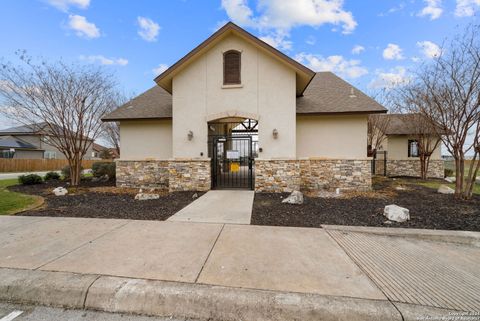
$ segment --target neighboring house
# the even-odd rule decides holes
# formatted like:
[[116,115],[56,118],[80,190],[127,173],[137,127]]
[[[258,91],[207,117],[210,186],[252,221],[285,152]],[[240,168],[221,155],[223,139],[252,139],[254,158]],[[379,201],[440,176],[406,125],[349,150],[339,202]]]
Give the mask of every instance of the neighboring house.
[[[388,117],[388,120],[385,132],[386,138],[382,144],[377,150],[377,158],[375,170],[376,174],[384,174],[384,159],[386,156],[386,163],[387,167],[386,176],[399,176],[420,177],[420,166],[418,142],[418,133],[420,132],[417,127],[423,125],[416,123],[415,118],[408,114],[385,114],[378,117]],[[430,158],[428,177],[435,178],[444,178],[444,161],[441,155],[441,142],[433,152]],[[440,139],[437,134],[432,133],[432,142]]]
[[[93,143],[92,148],[92,153],[91,155],[92,159],[115,159],[119,157],[119,156],[115,148],[109,148],[96,143]],[[108,157],[105,156],[109,155],[108,156]]]
[[367,156],[367,114],[387,112],[385,108],[331,72],[316,73],[232,23],[228,23],[155,79],[157,85],[127,103],[105,117],[103,121],[119,121],[122,146],[120,158],[117,162],[117,186],[165,188],[174,191],[242,188],[265,192],[288,192],[294,190],[314,192],[324,189],[345,188],[367,189],[371,188],[371,161]]
[[[66,159],[65,155],[54,146],[50,144],[54,138],[53,136],[48,134],[48,130],[46,125],[42,123],[38,124],[26,125],[0,130],[0,158],[31,159]],[[92,159],[92,149],[91,146],[84,158],[85,159]]]

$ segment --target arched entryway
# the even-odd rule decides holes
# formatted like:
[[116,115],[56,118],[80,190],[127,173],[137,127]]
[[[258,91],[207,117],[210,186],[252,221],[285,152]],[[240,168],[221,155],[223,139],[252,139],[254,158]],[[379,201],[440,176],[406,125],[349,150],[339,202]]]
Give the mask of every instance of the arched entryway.
[[254,189],[254,160],[258,155],[258,121],[256,120],[238,117],[228,117],[208,122],[208,152],[212,162],[211,174],[212,180],[212,189]]

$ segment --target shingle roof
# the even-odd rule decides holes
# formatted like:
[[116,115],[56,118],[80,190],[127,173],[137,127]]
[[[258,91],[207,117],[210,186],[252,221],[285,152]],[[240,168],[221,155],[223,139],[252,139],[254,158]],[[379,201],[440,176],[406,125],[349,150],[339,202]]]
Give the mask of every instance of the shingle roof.
[[30,133],[36,133],[43,129],[45,127],[45,123],[37,123],[39,124],[35,124],[23,125],[0,130],[0,134],[9,133],[27,134]]
[[101,119],[105,121],[115,121],[129,119],[151,119],[172,118],[172,96],[162,88],[158,86],[154,86],[142,94],[134,98]]
[[[387,110],[377,102],[331,72],[318,72],[314,77],[301,97],[297,97],[297,114],[325,114],[348,113],[385,113]],[[147,119],[172,118],[172,98],[170,94],[158,86],[155,86],[117,109],[103,118],[104,121],[114,121],[130,119]]]
[[420,114],[386,114],[384,115],[379,115],[379,117],[388,117],[388,121],[385,132],[386,135],[410,135],[423,132],[418,130],[418,126],[425,126],[422,128],[431,128],[431,134],[442,132],[439,128],[436,131],[427,124],[425,120],[421,121],[418,117],[421,117]]
[[385,113],[387,110],[376,101],[331,72],[318,72],[312,80],[302,96],[297,98],[297,106],[296,108],[297,114],[317,114],[340,113]]
[[0,136],[0,148],[10,148],[29,149],[38,149],[37,147],[16,137],[15,137],[8,135],[6,136]]

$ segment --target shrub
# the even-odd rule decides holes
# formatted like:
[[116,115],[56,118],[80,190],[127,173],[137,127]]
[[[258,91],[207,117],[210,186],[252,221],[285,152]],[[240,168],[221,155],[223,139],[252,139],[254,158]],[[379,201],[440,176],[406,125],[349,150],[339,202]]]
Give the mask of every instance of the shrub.
[[42,177],[36,174],[30,174],[26,175],[22,175],[18,177],[19,182],[23,185],[29,185],[40,184],[43,182]]
[[60,175],[56,172],[51,171],[51,172],[46,173],[45,177],[44,178],[45,181],[54,180],[58,180],[60,179]]
[[116,170],[116,167],[114,162],[94,162],[92,166],[92,172],[93,176],[98,178],[103,176],[107,174],[110,179],[115,179]]
[[449,177],[453,176],[453,170],[448,168],[445,168],[444,171],[444,177]]
[[[70,167],[71,166],[67,165],[66,166],[62,168],[61,173],[62,173],[62,177],[65,179],[70,179]],[[81,167],[81,171],[83,171],[83,167]]]

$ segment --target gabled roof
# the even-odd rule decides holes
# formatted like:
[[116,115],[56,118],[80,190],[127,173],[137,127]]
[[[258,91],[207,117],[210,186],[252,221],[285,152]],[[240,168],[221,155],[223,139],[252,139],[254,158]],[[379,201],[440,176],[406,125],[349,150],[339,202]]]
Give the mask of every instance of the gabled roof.
[[298,97],[302,94],[315,74],[315,72],[266,43],[230,21],[187,54],[182,58],[161,74],[155,78],[155,82],[169,93],[172,93],[172,80],[175,74],[181,70],[195,57],[207,51],[224,38],[230,34],[234,34],[251,43],[273,57],[294,69],[296,73],[296,90]]
[[[297,97],[296,102],[296,111],[298,115],[332,114],[347,113],[384,113],[387,111],[383,106],[348,83],[330,72],[318,72],[314,77],[301,97]],[[132,119],[168,119],[172,117],[172,96],[162,88],[155,86],[125,104],[101,119],[105,121],[116,121]]]
[[0,136],[0,148],[4,149],[6,148],[25,149],[29,149],[40,150],[34,145],[24,141],[22,139],[8,135],[4,136]]
[[310,83],[302,96],[297,98],[296,103],[297,103],[296,110],[297,114],[314,114],[359,113],[386,113],[387,109],[371,98],[347,82],[331,72],[318,72]]

